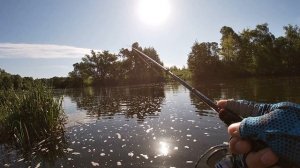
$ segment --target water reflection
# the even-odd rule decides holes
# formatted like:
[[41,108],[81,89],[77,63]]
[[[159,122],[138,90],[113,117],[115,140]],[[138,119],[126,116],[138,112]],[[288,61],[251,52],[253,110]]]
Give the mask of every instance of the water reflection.
[[89,88],[80,92],[66,92],[65,94],[70,97],[73,102],[76,102],[77,106],[80,110],[86,110],[86,114],[88,117],[95,118],[99,119],[103,117],[110,118],[115,115],[123,115],[127,118],[137,118],[141,122],[147,117],[154,117],[158,116],[161,111],[161,105],[164,99],[164,87],[161,85],[155,85],[150,87],[148,86],[144,86],[128,88],[127,87],[121,88],[111,88],[99,89]]

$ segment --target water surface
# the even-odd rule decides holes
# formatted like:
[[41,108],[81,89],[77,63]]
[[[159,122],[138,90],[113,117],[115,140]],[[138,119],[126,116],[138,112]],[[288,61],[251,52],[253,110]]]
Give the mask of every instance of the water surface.
[[[53,137],[40,143],[33,151],[23,152],[16,150],[9,150],[2,145],[1,156],[1,162],[4,166],[11,167],[125,167],[193,167],[202,153],[211,146],[228,142],[227,127],[218,119],[217,114],[199,100],[185,88],[177,84],[166,84],[162,85],[152,85],[106,88],[99,89],[89,88],[78,90],[57,90],[56,94],[64,96],[63,104],[67,118],[65,137]],[[243,79],[231,81],[220,81],[197,83],[197,88],[214,100],[224,98],[245,99],[263,102],[291,101],[300,103],[300,78],[269,78],[267,79]]]

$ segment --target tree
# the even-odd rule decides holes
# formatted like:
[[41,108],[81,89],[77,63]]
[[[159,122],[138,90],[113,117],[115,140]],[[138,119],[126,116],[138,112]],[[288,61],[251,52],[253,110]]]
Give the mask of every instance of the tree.
[[[123,58],[122,62],[122,66],[124,70],[124,78],[127,82],[132,83],[143,83],[160,82],[164,80],[164,76],[163,72],[154,65],[151,65],[151,63],[145,59],[141,58],[138,54],[138,53],[133,50],[124,49],[120,49],[120,54]],[[138,43],[137,42],[132,44],[132,48],[133,47],[141,51],[160,64],[163,65],[156,51],[153,47],[144,48],[140,47]]]
[[240,41],[239,37],[234,31],[231,27],[224,26],[223,28],[222,26],[220,33],[221,31],[222,36],[220,45],[221,45],[220,53],[223,57],[223,61],[226,62],[236,62],[238,58],[239,54],[240,46]]
[[289,72],[293,74],[300,74],[300,32],[300,28],[296,25],[297,26],[287,25],[289,26],[284,26],[285,34],[284,39],[285,37],[285,48],[281,50],[285,52],[281,54],[285,55],[284,56],[284,62],[286,63],[286,67]]
[[115,70],[117,65],[117,61],[118,59],[117,55],[109,53],[109,51],[105,51],[96,53],[92,50],[90,55],[86,55],[82,58],[82,62],[73,64],[74,70],[68,74],[74,78],[81,78],[87,84],[91,84],[92,82],[95,84],[106,84],[110,83],[114,79],[114,75],[116,75]]
[[219,60],[219,51],[218,44],[214,42],[210,43],[209,42],[205,43],[201,43],[195,42],[193,46],[192,45],[192,50],[188,57],[188,61],[187,63],[190,70],[194,79],[198,79],[204,77],[209,77],[213,76],[218,75],[219,65],[220,61]]
[[253,30],[248,29],[244,30],[241,34],[241,57],[247,58],[243,60],[248,62],[245,67],[246,67],[248,72],[252,74],[258,74],[262,75],[273,74],[278,70],[275,69],[281,65],[278,65],[278,59],[280,58],[275,58],[276,54],[274,54],[274,50],[275,36],[270,32],[269,31],[268,25],[266,22],[265,24],[257,25],[255,29]]

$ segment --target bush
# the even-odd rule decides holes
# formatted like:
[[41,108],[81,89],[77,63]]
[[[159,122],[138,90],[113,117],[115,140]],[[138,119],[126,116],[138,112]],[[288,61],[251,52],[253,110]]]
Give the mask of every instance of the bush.
[[0,141],[7,142],[11,140],[17,144],[23,147],[29,147],[35,143],[45,139],[50,136],[63,133],[65,118],[62,107],[62,98],[55,99],[53,94],[50,89],[47,88],[39,83],[35,83],[32,87],[25,91],[19,90],[10,90],[6,91],[4,90],[0,91],[0,134],[2,135]]

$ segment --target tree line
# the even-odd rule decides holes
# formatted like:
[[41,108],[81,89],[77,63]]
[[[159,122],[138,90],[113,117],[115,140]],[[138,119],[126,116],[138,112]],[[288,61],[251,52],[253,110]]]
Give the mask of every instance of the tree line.
[[284,31],[284,36],[276,37],[269,31],[268,24],[266,23],[257,25],[255,29],[245,29],[241,32],[237,33],[230,27],[225,26],[221,28],[220,32],[222,36],[219,44],[215,42],[195,42],[192,47],[192,50],[188,56],[188,60],[187,63],[193,79],[224,77],[236,77],[259,76],[264,76],[268,75],[277,76],[287,75],[291,76],[300,75],[300,28],[297,26],[288,25],[283,27]]
[[[221,35],[220,43],[214,42],[195,42],[192,46],[187,61],[188,67],[179,68],[175,66],[169,68],[172,72],[187,80],[189,79],[196,80],[206,78],[217,78],[261,76],[293,76],[300,75],[300,28],[296,25],[288,25],[283,27],[284,35],[276,38],[269,30],[268,23],[258,25],[253,29],[246,28],[237,34],[231,27],[223,26],[220,31]],[[136,52],[122,47],[117,55],[106,50],[101,52],[96,52],[92,50],[90,54],[85,55],[80,62],[73,64],[73,71],[69,72],[68,77],[55,77],[48,79],[39,79],[37,80],[57,88],[95,86],[129,85],[134,84],[153,83],[169,81],[170,79],[165,73],[153,66],[148,62],[140,58]],[[19,88],[29,88],[34,79],[28,77],[22,78],[18,75],[11,75],[2,70],[0,73],[0,89]],[[143,52],[162,65],[163,65],[156,50],[152,47],[142,47],[136,42],[131,45]]]

